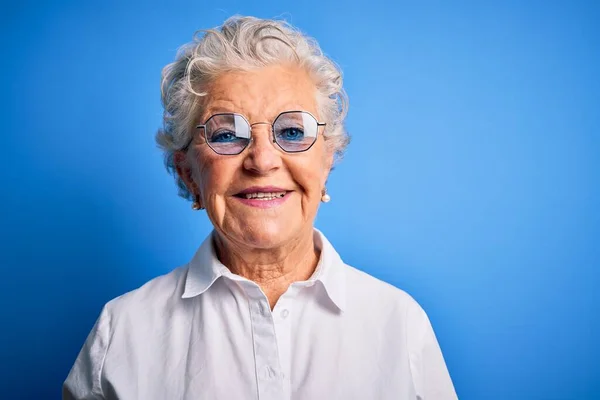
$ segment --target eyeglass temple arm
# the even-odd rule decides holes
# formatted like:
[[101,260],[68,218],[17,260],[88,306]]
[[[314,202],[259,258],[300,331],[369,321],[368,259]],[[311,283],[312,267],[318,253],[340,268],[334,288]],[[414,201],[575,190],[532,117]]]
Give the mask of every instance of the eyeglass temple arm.
[[[188,151],[187,150],[193,141],[195,136],[193,135],[192,134],[190,138],[188,141],[185,146],[180,150],[184,151]],[[206,129],[206,125],[198,125],[194,128],[198,129],[203,128],[201,129]]]

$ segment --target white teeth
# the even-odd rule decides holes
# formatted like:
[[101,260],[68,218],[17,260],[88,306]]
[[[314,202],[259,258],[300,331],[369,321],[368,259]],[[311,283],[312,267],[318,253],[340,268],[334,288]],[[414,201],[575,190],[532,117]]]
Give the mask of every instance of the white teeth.
[[245,198],[248,199],[268,200],[272,200],[277,198],[281,198],[285,196],[286,192],[277,192],[269,193],[259,192],[257,193],[249,193],[245,194]]

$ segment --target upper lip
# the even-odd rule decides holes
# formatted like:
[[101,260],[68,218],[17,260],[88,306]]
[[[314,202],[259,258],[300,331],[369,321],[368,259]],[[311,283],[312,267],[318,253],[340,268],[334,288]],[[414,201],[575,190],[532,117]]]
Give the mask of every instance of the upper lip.
[[253,186],[248,188],[247,188],[236,194],[240,195],[244,194],[261,193],[268,193],[287,192],[288,190],[281,188],[273,186]]

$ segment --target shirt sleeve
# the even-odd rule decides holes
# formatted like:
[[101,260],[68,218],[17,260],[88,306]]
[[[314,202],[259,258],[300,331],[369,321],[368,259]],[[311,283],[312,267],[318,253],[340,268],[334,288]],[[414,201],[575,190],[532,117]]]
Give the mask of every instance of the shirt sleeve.
[[423,309],[414,301],[408,308],[408,314],[407,337],[410,361],[410,365],[413,381],[417,396],[417,400],[445,400],[458,399],[440,348],[429,320]]
[[63,385],[62,396],[62,400],[101,400],[105,399],[102,389],[101,382],[101,374],[108,346],[110,326],[110,319],[105,305],[100,315],[93,328],[89,334],[70,372]]

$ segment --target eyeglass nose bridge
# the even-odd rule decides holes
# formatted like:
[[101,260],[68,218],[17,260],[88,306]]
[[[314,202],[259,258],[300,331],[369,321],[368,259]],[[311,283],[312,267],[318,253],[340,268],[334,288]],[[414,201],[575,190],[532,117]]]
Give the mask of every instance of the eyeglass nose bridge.
[[271,128],[271,139],[272,143],[276,143],[275,135],[273,133],[273,124],[272,124],[268,122],[257,122],[249,124],[250,129],[251,127],[250,134],[250,140],[247,146],[245,147],[249,147],[253,141],[254,137],[254,135],[252,133],[252,127],[255,125],[269,125]]

